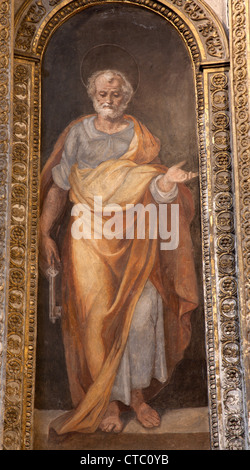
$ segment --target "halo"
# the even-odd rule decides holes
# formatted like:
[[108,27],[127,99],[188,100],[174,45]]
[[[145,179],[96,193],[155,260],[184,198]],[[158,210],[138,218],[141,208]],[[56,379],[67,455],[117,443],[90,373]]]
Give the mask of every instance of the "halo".
[[81,78],[85,87],[87,87],[89,77],[94,73],[100,71],[109,69],[119,71],[124,74],[131,84],[135,93],[137,91],[139,84],[140,76],[138,64],[133,56],[120,46],[112,44],[101,44],[90,49],[83,58],[80,67]]

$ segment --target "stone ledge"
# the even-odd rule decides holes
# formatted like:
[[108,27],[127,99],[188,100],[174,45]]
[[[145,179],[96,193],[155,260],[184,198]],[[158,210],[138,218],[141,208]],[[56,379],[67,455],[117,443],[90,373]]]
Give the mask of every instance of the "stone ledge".
[[[205,406],[201,408],[188,408],[169,410],[163,411],[161,425],[159,428],[147,429],[140,425],[140,424],[131,413],[131,419],[126,418],[126,423],[122,433],[125,434],[162,434],[171,433],[169,434],[178,433],[209,433],[208,410]],[[65,412],[61,410],[35,410],[34,417],[35,430],[38,435],[47,435],[48,431],[49,423],[57,417]]]

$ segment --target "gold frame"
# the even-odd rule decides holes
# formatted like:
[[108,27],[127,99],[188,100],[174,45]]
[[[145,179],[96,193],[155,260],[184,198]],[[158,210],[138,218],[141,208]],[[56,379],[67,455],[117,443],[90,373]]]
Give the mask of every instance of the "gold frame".
[[196,86],[197,114],[200,154],[200,181],[206,338],[211,449],[249,449],[248,416],[250,409],[250,368],[248,358],[250,325],[246,314],[249,303],[249,285],[247,281],[249,238],[247,212],[249,157],[247,135],[249,128],[249,104],[247,63],[249,59],[249,0],[230,0],[230,45],[220,20],[202,0],[71,0],[26,0],[14,18],[12,0],[1,0],[0,7],[1,22],[0,73],[0,92],[2,117],[0,123],[0,163],[1,167],[0,214],[3,222],[1,232],[2,248],[0,262],[0,373],[2,379],[0,389],[0,407],[2,419],[0,423],[0,443],[3,449],[32,449],[36,337],[36,304],[38,271],[37,262],[37,236],[39,188],[41,61],[46,45],[54,31],[71,16],[94,5],[110,3],[135,5],[139,8],[146,8],[163,17],[176,28],[186,45],[192,59]]

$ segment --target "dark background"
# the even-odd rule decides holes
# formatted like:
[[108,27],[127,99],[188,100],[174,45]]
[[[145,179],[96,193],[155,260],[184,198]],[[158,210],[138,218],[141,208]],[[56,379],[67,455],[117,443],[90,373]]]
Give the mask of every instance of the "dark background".
[[[56,31],[49,42],[43,59],[42,80],[42,144],[41,167],[43,167],[60,133],[72,120],[83,114],[93,113],[92,106],[82,82],[80,71],[82,60],[86,53],[95,46],[106,43],[119,45],[133,55],[137,62],[140,72],[139,85],[127,111],[143,122],[155,136],[159,137],[162,145],[160,157],[167,166],[182,160],[186,160],[185,169],[196,171],[198,167],[198,148],[194,75],[190,57],[184,43],[175,29],[165,19],[154,13],[135,6],[118,6],[100,5],[83,11],[75,15]],[[195,406],[206,406],[207,400],[205,339],[202,284],[199,185],[198,179],[188,184],[194,196],[196,215],[191,227],[194,245],[196,265],[200,294],[200,305],[193,314],[192,321],[193,332],[191,341],[184,358],[175,371],[170,383],[155,400],[156,406],[172,408]],[[38,328],[35,407],[42,409],[67,409],[71,407],[60,326],[60,320],[54,325],[49,322],[48,313],[48,282],[40,275],[39,280],[38,311]]]

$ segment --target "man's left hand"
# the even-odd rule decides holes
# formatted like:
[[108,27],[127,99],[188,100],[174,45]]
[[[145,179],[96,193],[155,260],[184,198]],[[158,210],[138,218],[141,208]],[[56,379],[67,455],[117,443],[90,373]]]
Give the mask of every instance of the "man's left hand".
[[198,172],[186,171],[181,168],[186,162],[187,161],[183,161],[169,168],[165,175],[164,175],[159,179],[157,183],[160,190],[164,192],[169,192],[173,188],[176,183],[183,183],[189,181],[194,178],[198,176]]

